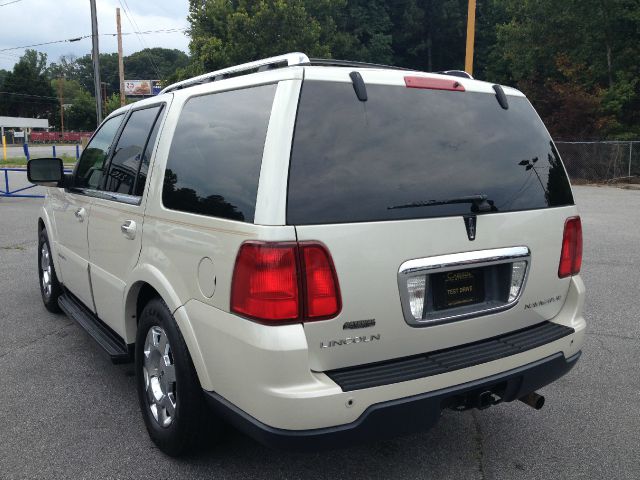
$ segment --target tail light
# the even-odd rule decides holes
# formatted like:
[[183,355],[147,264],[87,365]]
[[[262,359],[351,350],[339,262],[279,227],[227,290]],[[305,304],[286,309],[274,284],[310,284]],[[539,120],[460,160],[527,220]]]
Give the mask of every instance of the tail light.
[[328,318],[336,315],[340,309],[340,303],[337,278],[331,257],[325,247],[319,244],[311,243],[303,243],[300,247],[304,277],[305,317],[312,319]]
[[272,324],[296,321],[325,319],[335,317],[341,309],[339,290],[335,269],[330,254],[323,245],[313,242],[294,243],[296,242],[278,243],[247,242],[241,246],[236,260],[231,291],[231,311],[246,317]]
[[582,236],[582,230],[580,217],[572,217],[567,219],[565,223],[560,261],[558,272],[558,277],[563,278],[578,274],[581,268],[583,243]]

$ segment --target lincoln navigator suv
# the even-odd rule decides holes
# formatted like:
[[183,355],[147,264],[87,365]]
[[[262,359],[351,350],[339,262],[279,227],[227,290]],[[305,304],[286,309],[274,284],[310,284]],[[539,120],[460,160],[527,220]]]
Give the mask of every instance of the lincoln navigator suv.
[[515,399],[540,409],[545,398],[536,391],[567,373],[578,361],[584,337],[581,225],[566,172],[554,142],[530,102],[516,89],[475,80],[463,72],[429,73],[355,62],[310,59],[299,52],[220,70],[168,86],[158,95],[120,108],[107,117],[90,140],[72,174],[64,174],[60,159],[32,159],[28,166],[29,180],[49,188],[38,219],[38,258],[40,287],[45,308],[74,318],[115,362],[134,361],[141,412],[151,439],[168,455],[179,455],[206,439],[216,439],[228,423],[271,447],[318,449],[426,429],[435,424],[443,410],[482,409]]

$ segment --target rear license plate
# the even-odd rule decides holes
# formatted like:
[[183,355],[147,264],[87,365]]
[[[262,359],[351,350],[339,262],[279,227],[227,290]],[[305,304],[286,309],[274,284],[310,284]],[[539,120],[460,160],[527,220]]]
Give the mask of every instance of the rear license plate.
[[484,301],[485,294],[484,289],[484,274],[483,269],[478,269],[460,270],[435,274],[431,276],[434,308],[436,310],[459,307],[477,303]]

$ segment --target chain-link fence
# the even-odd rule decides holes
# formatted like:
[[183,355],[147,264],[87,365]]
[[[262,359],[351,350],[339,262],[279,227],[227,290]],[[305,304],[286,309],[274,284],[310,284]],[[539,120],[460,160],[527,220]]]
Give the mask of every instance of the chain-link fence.
[[556,144],[572,182],[605,182],[620,181],[631,178],[640,179],[640,141],[611,141],[589,142],[560,142]]

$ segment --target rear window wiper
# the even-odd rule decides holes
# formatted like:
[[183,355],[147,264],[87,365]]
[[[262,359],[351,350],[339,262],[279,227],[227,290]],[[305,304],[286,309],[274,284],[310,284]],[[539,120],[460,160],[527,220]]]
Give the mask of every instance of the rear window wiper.
[[475,213],[497,211],[493,201],[488,199],[487,195],[479,195],[474,195],[459,197],[443,200],[432,200],[420,201],[387,207],[388,210],[414,208],[434,206],[454,204],[463,204],[468,203],[472,204],[471,211]]

